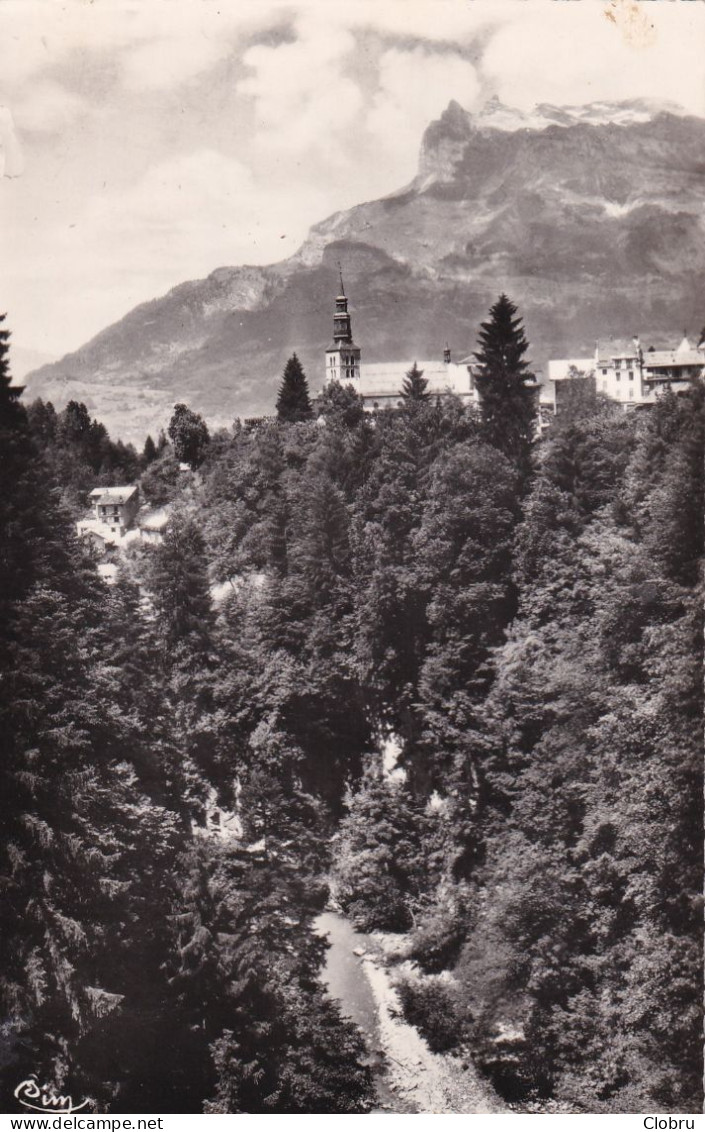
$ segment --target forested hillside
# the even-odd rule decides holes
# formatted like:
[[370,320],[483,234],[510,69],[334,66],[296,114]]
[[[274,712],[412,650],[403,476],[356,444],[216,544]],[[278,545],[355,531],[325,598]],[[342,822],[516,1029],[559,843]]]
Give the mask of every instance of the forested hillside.
[[[418,972],[400,986],[405,1012],[433,1047],[472,1057],[507,1101],[521,1110],[580,1112],[701,1111],[702,586],[704,390],[664,398],[650,413],[626,415],[581,386],[541,443],[530,443],[529,401],[516,383],[495,384],[479,419],[452,398],[437,404],[418,387],[400,409],[368,417],[353,392],[332,384],[321,397],[320,418],[203,435],[196,472],[178,477],[168,442],[139,458],[147,497],[173,503],[164,544],[130,552],[116,586],[106,589],[74,541],[56,480],[55,441],[39,435],[36,408],[27,413],[8,384],[6,359],[0,384],[2,569],[1,637],[5,925],[0,982],[6,1017],[3,1087],[6,1096],[30,1070],[111,1112],[367,1112],[374,1092],[362,1039],[325,994],[319,979],[324,946],[311,927],[331,892],[356,927],[399,932]],[[479,341],[491,377],[492,323]],[[526,340],[511,317],[519,369]]]

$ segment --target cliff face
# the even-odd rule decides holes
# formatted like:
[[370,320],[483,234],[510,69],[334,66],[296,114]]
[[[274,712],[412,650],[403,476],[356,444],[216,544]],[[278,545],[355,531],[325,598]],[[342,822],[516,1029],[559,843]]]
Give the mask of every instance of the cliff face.
[[26,397],[43,396],[61,406],[71,397],[85,401],[115,435],[137,439],[167,423],[174,401],[185,400],[215,424],[272,410],[285,360],[296,349],[316,390],[321,384],[340,259],[344,266],[356,340],[363,347],[363,361],[439,356],[447,339],[457,357],[474,349],[478,325],[503,289],[520,307],[532,347],[533,366],[540,372],[550,356],[590,355],[596,339],[639,332],[646,341],[698,331],[703,323],[705,146],[705,121],[643,103],[582,107],[574,111],[543,106],[524,116],[493,102],[473,117],[454,102],[424,134],[417,178],[399,193],[338,213],[318,224],[293,258],[269,267],[222,267],[203,280],[185,283],[158,299],[138,307],[73,354],[28,376]]

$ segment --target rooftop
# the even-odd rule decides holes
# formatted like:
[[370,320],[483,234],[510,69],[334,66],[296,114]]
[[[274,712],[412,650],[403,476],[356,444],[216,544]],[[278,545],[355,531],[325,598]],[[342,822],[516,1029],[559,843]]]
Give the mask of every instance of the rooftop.
[[88,534],[92,534],[100,538],[107,543],[114,543],[116,538],[114,533],[109,526],[96,519],[82,519],[77,524],[77,531],[80,536]]
[[168,510],[163,508],[158,510],[147,513],[139,518],[139,529],[155,531],[163,531],[166,527],[170,518]]
[[692,366],[705,365],[705,354],[700,350],[691,349],[679,350],[661,350],[647,351],[644,355],[644,364],[647,368],[658,366],[667,366],[672,367],[682,365]]
[[92,490],[89,495],[89,499],[94,503],[101,505],[116,505],[123,504],[130,500],[138,491],[137,485],[128,485],[126,486],[104,487],[99,487]]
[[[406,376],[412,368],[413,362],[362,363],[358,388],[361,393],[368,396],[400,395]],[[428,383],[428,393],[439,393],[454,389],[458,390],[458,384],[462,384],[462,391],[467,391],[469,384],[467,366],[452,362],[445,363],[436,359],[430,360],[418,359],[415,365]]]

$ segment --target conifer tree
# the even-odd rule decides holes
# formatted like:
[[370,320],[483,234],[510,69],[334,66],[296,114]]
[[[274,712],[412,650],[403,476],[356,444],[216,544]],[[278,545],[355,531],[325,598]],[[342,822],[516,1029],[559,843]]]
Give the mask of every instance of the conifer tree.
[[484,439],[497,448],[524,469],[528,468],[536,409],[533,389],[527,383],[534,378],[524,357],[528,347],[521,318],[516,316],[518,307],[503,293],[490,310],[490,318],[480,326],[479,348],[475,355],[477,363],[476,383],[480,398]]
[[55,442],[58,425],[58,418],[52,402],[44,402],[41,398],[37,398],[34,402],[30,403],[26,408],[29,425],[34,440],[42,449]]
[[31,576],[31,554],[29,560],[24,536],[25,521],[29,526],[33,520],[40,521],[38,501],[31,489],[30,475],[33,450],[25,413],[19,402],[22,389],[11,384],[9,357],[9,344],[10,332],[2,327],[6,315],[0,317],[0,439],[2,443],[2,458],[0,462],[0,529],[3,541],[3,552],[0,558],[0,613],[4,613],[6,604],[24,590]]
[[416,360],[406,375],[402,387],[402,398],[407,402],[425,402],[430,399],[430,395],[427,390],[428,388],[428,381],[423,376],[423,371],[419,370]]
[[200,807],[205,791],[202,775],[212,778],[216,771],[217,751],[210,725],[212,702],[212,644],[213,616],[209,588],[204,540],[193,517],[178,512],[171,519],[162,544],[156,548],[146,581],[156,615],[156,631],[160,646],[166,703],[171,714],[174,755],[170,777],[170,788],[181,791],[184,812]]
[[5,330],[0,335],[0,540],[0,806],[0,886],[3,892],[3,930],[0,942],[0,1005],[4,1020],[5,1050],[0,1071],[4,1096],[31,1067],[39,1078],[64,1092],[75,1086],[96,1103],[106,1104],[120,1086],[120,1072],[113,1057],[118,1020],[144,998],[145,986],[158,986],[160,925],[167,909],[160,895],[169,859],[174,853],[175,818],[149,798],[138,773],[150,773],[145,759],[136,774],[130,741],[139,729],[129,710],[125,713],[106,622],[104,588],[79,549],[39,451],[34,448],[19,389],[10,386]]
[[278,395],[276,406],[279,420],[290,422],[297,422],[311,419],[312,413],[307,380],[299,359],[295,353],[287,361]]
[[141,458],[142,466],[146,467],[154,461],[158,454],[157,447],[150,433],[147,435],[144,446]]
[[166,656],[173,660],[174,652],[179,646],[186,646],[191,653],[200,654],[208,650],[209,633],[212,617],[204,542],[197,525],[191,517],[177,512],[171,519],[162,544],[156,549],[148,583],[158,616],[157,623]]

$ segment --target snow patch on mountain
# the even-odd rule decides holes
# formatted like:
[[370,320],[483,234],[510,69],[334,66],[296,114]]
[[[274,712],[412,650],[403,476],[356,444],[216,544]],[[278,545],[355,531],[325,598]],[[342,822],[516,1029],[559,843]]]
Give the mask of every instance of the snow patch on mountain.
[[515,132],[521,130],[542,130],[552,126],[568,127],[578,124],[625,126],[649,121],[660,113],[668,113],[685,116],[687,112],[675,104],[643,99],[620,103],[601,101],[579,106],[559,107],[544,103],[536,105],[528,112],[506,106],[495,96],[488,101],[477,114],[468,113],[468,120],[477,128]]

